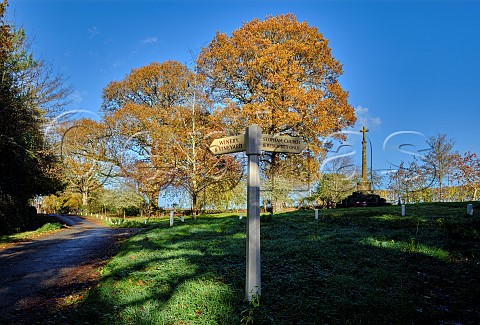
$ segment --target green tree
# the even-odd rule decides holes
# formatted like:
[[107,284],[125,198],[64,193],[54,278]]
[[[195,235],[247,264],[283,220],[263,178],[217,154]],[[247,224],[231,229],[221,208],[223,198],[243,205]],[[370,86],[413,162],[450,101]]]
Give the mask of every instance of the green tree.
[[118,215],[122,215],[124,216],[134,214],[138,214],[145,205],[145,198],[140,194],[133,188],[123,183],[121,186],[110,189],[105,189],[101,191],[96,199],[97,203],[106,209]]
[[323,204],[332,207],[336,207],[336,204],[340,202],[355,190],[355,185],[358,178],[358,173],[353,163],[351,156],[341,156],[333,159],[324,164],[322,169],[323,173],[315,194]]
[[42,128],[42,124],[47,113],[48,103],[52,103],[56,99],[55,92],[58,88],[58,83],[51,84],[52,89],[44,88],[50,77],[38,74],[41,67],[29,51],[24,32],[7,23],[5,13],[8,4],[5,0],[0,6],[0,156],[0,222],[4,229],[25,225],[22,219],[22,210],[35,195],[50,194],[62,187],[60,175],[60,169],[55,156],[45,143]]

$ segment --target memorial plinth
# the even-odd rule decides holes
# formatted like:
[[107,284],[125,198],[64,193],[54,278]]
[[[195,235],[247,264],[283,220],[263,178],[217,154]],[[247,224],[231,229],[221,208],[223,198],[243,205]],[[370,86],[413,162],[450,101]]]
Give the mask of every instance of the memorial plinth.
[[357,185],[357,186],[356,190],[360,192],[370,192],[372,189],[371,183],[367,181],[363,181],[362,179]]
[[358,191],[354,192],[342,201],[341,204],[337,205],[338,208],[343,207],[356,207],[375,206],[379,206],[390,205],[386,201],[386,199],[382,198],[377,194]]

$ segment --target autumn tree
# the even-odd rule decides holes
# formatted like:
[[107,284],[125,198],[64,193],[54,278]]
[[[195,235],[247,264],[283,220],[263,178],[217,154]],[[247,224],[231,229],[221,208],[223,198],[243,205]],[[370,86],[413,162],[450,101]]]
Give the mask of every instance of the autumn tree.
[[41,206],[42,210],[46,213],[78,213],[81,207],[82,203],[82,198],[80,194],[71,192],[67,188],[67,190],[60,192],[56,194],[51,194],[42,198],[42,202]]
[[8,3],[4,0],[0,5],[0,154],[0,215],[1,231],[15,227],[21,227],[25,225],[23,217],[28,214],[24,209],[33,196],[52,193],[62,187],[62,182],[60,176],[60,169],[55,156],[49,149],[48,145],[44,140],[42,127],[50,104],[54,106],[55,99],[60,92],[61,84],[53,82],[44,74],[41,66],[29,50],[25,35],[22,29],[18,29],[6,21],[5,14]]
[[[178,108],[178,114],[172,122],[172,129],[176,131],[171,143],[172,147],[177,153],[177,167],[175,171],[175,178],[172,184],[182,189],[190,195],[194,219],[198,210],[198,200],[201,193],[208,189],[216,191],[228,192],[237,185],[243,174],[243,169],[240,163],[231,155],[214,156],[208,148],[213,139],[213,135],[220,134],[221,126],[219,121],[208,110],[208,102],[204,96],[201,79],[196,76],[190,85],[193,93],[190,97],[187,106]],[[187,138],[185,134],[185,130],[189,130]]]
[[480,160],[475,153],[467,152],[462,155],[456,156],[454,164],[456,166],[454,174],[454,177],[458,182],[469,190],[471,194],[471,198],[473,201],[477,200],[477,196],[478,190],[480,186]]
[[104,185],[115,172],[115,165],[104,160],[108,149],[108,144],[110,133],[109,128],[91,119],[80,119],[72,122],[65,122],[58,126],[59,138],[58,149],[61,154],[64,167],[64,174],[71,192],[78,193],[82,196],[82,206],[87,207],[90,196],[94,191]]
[[431,186],[431,179],[429,176],[430,170],[420,162],[416,160],[409,163],[401,162],[398,169],[390,173],[388,187],[391,192],[395,194],[396,198],[401,199],[408,203],[414,201],[426,200],[425,195],[428,193],[424,192]]
[[103,91],[103,100],[102,109],[104,113],[104,122],[112,127],[112,147],[109,153],[109,159],[115,163],[121,170],[125,177],[130,177],[136,181],[140,191],[147,195],[152,210],[156,208],[161,188],[171,183],[176,165],[176,152],[167,146],[171,139],[172,131],[171,125],[174,118],[175,109],[185,104],[188,93],[189,82],[192,78],[189,70],[177,62],[170,61],[163,63],[153,63],[137,69],[133,69],[123,80],[110,82]]
[[198,195],[207,187],[224,186],[226,181],[233,187],[241,175],[241,169],[238,163],[230,156],[215,157],[208,150],[208,145],[212,140],[211,135],[218,133],[220,123],[211,113],[202,92],[202,79],[182,64],[172,61],[161,63],[153,63],[147,66],[133,70],[122,81],[112,82],[103,90],[103,109],[105,113],[105,122],[112,127],[115,146],[111,151],[111,158],[121,169],[127,177],[132,177],[138,181],[140,191],[148,186],[150,202],[155,204],[162,188],[173,186],[182,188],[190,195],[194,212],[196,213]]
[[[201,52],[197,60],[199,73],[206,78],[209,96],[216,104],[217,109],[215,113],[223,122],[224,129],[230,134],[241,133],[249,125],[256,124],[263,128],[263,133],[302,136],[309,145],[310,151],[316,158],[324,153],[323,144],[320,138],[331,134],[351,125],[355,122],[354,109],[348,102],[348,93],[340,86],[338,79],[342,73],[342,65],[333,57],[328,42],[318,30],[304,22],[298,22],[293,14],[268,17],[263,21],[256,19],[246,23],[230,35],[218,32],[213,39]],[[269,174],[274,174],[277,167],[283,161],[288,161],[288,156],[276,153],[271,153],[268,160]],[[305,163],[302,168],[315,167]]]
[[426,155],[422,159],[431,174],[438,184],[438,200],[443,201],[443,187],[445,178],[453,174],[456,159],[459,154],[454,149],[455,142],[447,137],[445,134],[440,134],[431,137],[426,141],[430,148],[430,149]]

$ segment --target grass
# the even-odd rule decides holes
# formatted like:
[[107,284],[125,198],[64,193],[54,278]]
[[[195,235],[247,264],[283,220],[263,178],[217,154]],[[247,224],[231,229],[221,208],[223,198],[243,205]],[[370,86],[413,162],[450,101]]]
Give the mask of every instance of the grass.
[[26,241],[48,233],[52,233],[59,230],[63,228],[62,224],[47,216],[39,216],[39,218],[45,218],[44,222],[45,222],[42,226],[35,230],[16,233],[11,235],[0,236],[0,244],[12,243]]
[[314,211],[299,211],[274,215],[271,221],[262,223],[261,255],[262,261],[262,295],[259,301],[249,304],[244,300],[245,274],[245,218],[239,220],[238,215],[202,216],[195,222],[189,219],[170,228],[167,221],[155,224],[129,240],[103,270],[101,284],[90,292],[72,319],[72,323],[131,324],[235,324],[244,323],[267,324],[394,324],[417,323],[473,324],[480,322],[480,289],[477,282],[480,277],[480,218],[476,204],[474,217],[466,217],[466,204],[409,204],[406,217],[401,217],[399,206],[370,208],[319,210],[319,220],[314,220]]

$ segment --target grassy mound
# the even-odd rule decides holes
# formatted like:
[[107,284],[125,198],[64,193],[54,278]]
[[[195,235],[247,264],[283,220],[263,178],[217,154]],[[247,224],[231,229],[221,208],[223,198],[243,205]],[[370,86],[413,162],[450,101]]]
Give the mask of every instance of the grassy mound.
[[321,210],[317,221],[312,210],[273,215],[272,221],[261,223],[262,295],[260,301],[249,304],[244,300],[245,274],[245,218],[240,220],[236,215],[199,217],[197,223],[191,220],[168,227],[168,221],[153,226],[128,241],[117,256],[103,269],[103,278],[99,286],[90,292],[75,318],[78,323],[90,322],[108,324],[232,324],[247,323],[270,324],[447,323],[480,323],[480,289],[477,282],[480,277],[480,217],[475,206],[475,217],[466,217],[466,204],[424,204],[407,206],[407,216],[402,217],[398,206],[371,208]]

